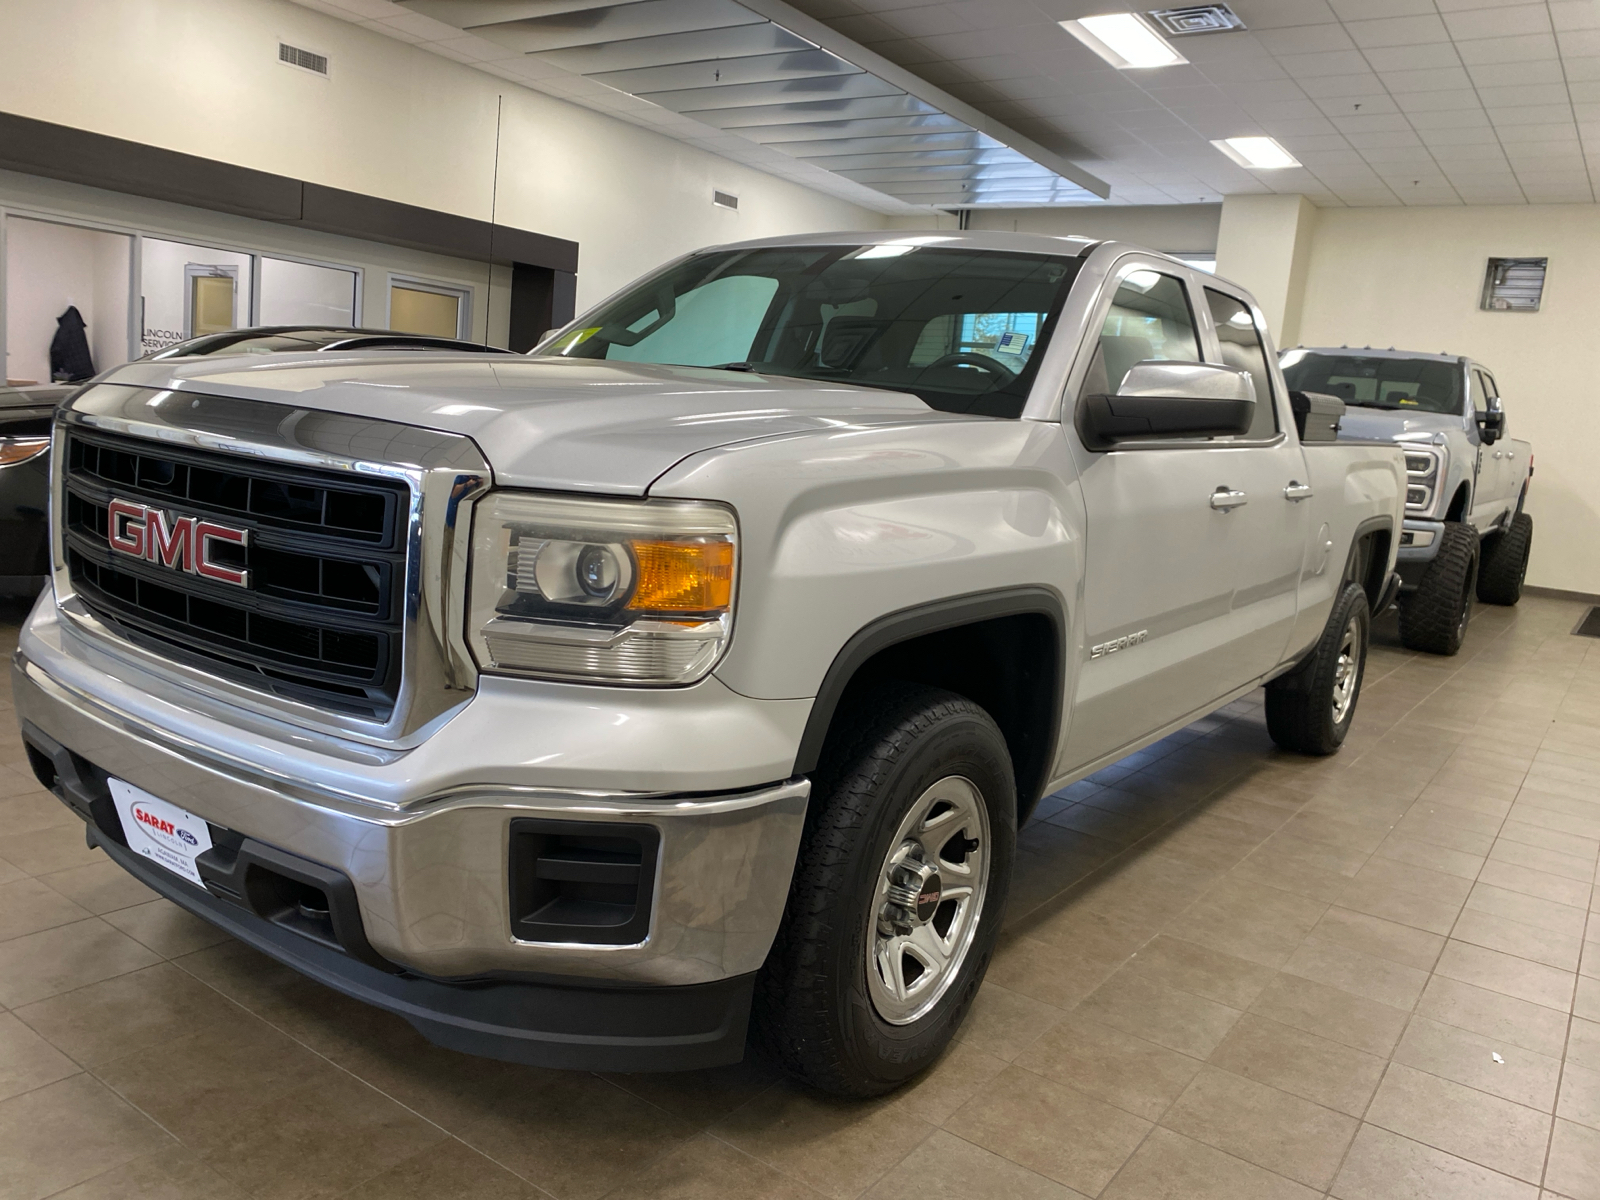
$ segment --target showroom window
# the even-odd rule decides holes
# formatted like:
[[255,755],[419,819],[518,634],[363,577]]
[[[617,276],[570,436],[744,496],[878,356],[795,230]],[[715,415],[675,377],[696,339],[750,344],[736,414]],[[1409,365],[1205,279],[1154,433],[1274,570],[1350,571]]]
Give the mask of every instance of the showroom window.
[[470,336],[469,292],[465,289],[430,282],[390,275],[390,282],[388,327],[395,331],[450,338],[464,338]]
[[256,323],[263,325],[315,325],[348,326],[359,324],[359,273],[351,269],[263,256],[260,260],[259,302]]
[[251,325],[250,302],[253,274],[253,256],[247,253],[149,237],[140,238],[140,343],[144,354],[193,337]]
[[8,385],[43,384],[52,381],[51,345],[69,310],[76,309],[91,362],[66,375],[74,380],[123,363],[129,358],[130,326],[130,286],[133,240],[128,234],[10,215],[5,219],[6,270],[5,375]]

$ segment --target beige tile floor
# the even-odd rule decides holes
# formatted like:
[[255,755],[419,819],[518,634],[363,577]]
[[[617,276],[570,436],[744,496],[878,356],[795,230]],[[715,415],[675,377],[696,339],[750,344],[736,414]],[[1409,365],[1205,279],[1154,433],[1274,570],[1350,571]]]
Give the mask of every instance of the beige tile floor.
[[761,1061],[691,1076],[551,1074],[432,1049],[401,1022],[303,980],[157,899],[84,844],[79,824],[29,777],[7,707],[0,722],[0,1199],[360,1198],[834,1197],[1161,1200],[1600,1200],[1600,927],[1595,888],[1600,841],[1600,642],[1571,636],[1579,605],[1529,597],[1517,610],[1480,609],[1463,654],[1448,660],[1406,654],[1381,622],[1354,731],[1340,756],[1304,761],[1272,750],[1254,696],[1048,800],[1026,830],[1006,940],[961,1040],[927,1077],[897,1096],[872,1103],[830,1102],[787,1083]]

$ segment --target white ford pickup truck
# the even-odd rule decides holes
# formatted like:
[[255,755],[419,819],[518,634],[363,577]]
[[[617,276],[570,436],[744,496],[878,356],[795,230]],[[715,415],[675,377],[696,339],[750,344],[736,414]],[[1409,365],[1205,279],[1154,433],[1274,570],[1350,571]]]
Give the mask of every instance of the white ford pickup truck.
[[1039,799],[1266,683],[1270,736],[1296,751],[1331,754],[1349,729],[1361,685],[1370,611],[1392,599],[1405,488],[1403,453],[1391,443],[1339,443],[1325,411],[1302,432],[1258,309],[1240,288],[1141,248],[1069,238],[962,233],[818,235],[711,249],[675,261],[547,338],[530,358],[381,352],[135,362],[93,382],[63,406],[54,432],[53,581],[27,621],[14,662],[15,704],[37,776],[85,819],[89,840],[157,891],[288,965],[407,1020],[438,1044],[517,1061],[598,1070],[680,1069],[739,1060],[751,1025],[788,1067],[825,1090],[862,1095],[888,1090],[933,1062],[971,1006],[1001,927],[1017,831]]

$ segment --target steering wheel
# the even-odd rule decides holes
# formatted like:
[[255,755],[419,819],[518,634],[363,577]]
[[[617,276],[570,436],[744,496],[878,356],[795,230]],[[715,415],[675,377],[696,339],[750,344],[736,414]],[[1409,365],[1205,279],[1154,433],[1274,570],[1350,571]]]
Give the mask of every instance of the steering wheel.
[[944,355],[928,365],[925,371],[947,366],[965,365],[977,368],[992,375],[999,385],[1003,386],[1016,378],[1016,373],[1001,363],[985,355],[974,352],[960,352]]

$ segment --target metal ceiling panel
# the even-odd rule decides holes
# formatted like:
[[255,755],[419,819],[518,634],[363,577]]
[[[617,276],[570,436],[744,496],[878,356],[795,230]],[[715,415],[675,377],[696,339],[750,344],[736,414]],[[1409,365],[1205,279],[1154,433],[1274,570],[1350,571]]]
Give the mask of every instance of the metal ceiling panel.
[[611,7],[631,0],[406,0],[406,8],[464,30],[478,25],[501,23],[592,9]]
[[595,74],[589,78],[632,95],[653,95],[661,92],[863,73],[860,69],[823,50],[813,48],[802,51],[719,59]]
[[639,0],[600,8],[591,8],[508,22],[498,22],[468,27],[468,32],[522,53],[533,53],[575,46],[763,22],[763,18],[732,0]]
[[723,129],[738,130],[745,127],[833,120],[842,120],[938,113],[935,107],[908,95],[901,94],[856,99],[844,98],[815,101],[798,101],[787,104],[749,106],[740,108],[698,110],[682,114]]
[[767,83],[734,85],[643,94],[643,98],[676,112],[721,108],[726,109],[788,102],[887,96],[904,94],[899,89],[869,74],[841,75]]
[[903,117],[829,121],[806,124],[787,124],[741,127],[737,131],[740,135],[762,143],[777,144],[793,141],[819,141],[910,133],[945,131],[966,131],[966,126],[952,117],[937,113]]
[[959,132],[862,138],[840,139],[823,142],[810,142],[768,143],[798,158],[809,158],[826,155],[881,153],[903,150],[982,149],[981,135],[969,129]]
[[690,140],[735,134],[776,173],[799,179],[830,180],[852,197],[869,187],[882,196],[921,206],[1002,202],[1020,195],[1043,197],[1042,203],[1089,202],[1108,194],[1106,184],[778,0],[405,0],[407,7],[529,56],[573,82],[561,90],[577,99],[625,94],[657,106],[655,122]]
[[773,24],[762,23],[571,47],[533,54],[534,59],[574,73],[586,75],[718,58],[814,49],[810,42]]

